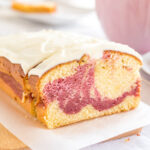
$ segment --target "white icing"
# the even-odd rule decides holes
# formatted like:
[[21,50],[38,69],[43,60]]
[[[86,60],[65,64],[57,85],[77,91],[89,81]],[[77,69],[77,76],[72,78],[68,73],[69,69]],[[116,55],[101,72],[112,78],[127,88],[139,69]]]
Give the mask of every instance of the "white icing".
[[43,47],[44,42],[47,40],[45,31],[42,32],[34,33],[35,36],[30,38],[30,35],[32,36],[32,34],[25,34],[21,34],[9,36],[3,37],[0,38],[0,56],[3,56],[10,60],[12,63],[21,64],[25,74],[34,66],[49,56],[53,51],[50,49],[46,51],[41,51],[41,47]]
[[[40,76],[48,70],[53,67],[61,63],[67,62],[72,60],[79,59],[84,55],[82,54],[87,54],[96,59],[100,58],[102,55],[104,50],[114,50],[126,53],[133,55],[138,58],[142,61],[142,58],[137,52],[125,45],[119,44],[112,42],[107,41],[85,36],[63,32],[51,30],[47,31],[44,31],[46,30],[34,33],[27,33],[9,36],[0,38],[0,56],[3,56],[9,59],[12,63],[21,64],[22,67],[25,73],[25,74],[29,73],[29,75],[36,75]],[[32,68],[36,65],[38,65],[34,68]],[[44,61],[41,63],[39,62]]]

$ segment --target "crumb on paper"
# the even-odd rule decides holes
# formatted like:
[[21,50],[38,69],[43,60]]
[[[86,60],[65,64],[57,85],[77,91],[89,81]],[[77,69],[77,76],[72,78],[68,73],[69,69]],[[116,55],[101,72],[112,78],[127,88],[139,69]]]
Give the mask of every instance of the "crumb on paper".
[[28,117],[28,115],[25,115],[26,120]]
[[[27,119],[29,119],[33,117],[28,115],[27,115],[23,116]],[[33,119],[34,121],[34,116]]]
[[142,134],[138,133],[135,135],[139,136]]
[[130,140],[130,138],[128,138],[124,140],[126,141],[124,142],[129,142]]
[[36,121],[37,121],[37,118],[33,117],[33,120]]

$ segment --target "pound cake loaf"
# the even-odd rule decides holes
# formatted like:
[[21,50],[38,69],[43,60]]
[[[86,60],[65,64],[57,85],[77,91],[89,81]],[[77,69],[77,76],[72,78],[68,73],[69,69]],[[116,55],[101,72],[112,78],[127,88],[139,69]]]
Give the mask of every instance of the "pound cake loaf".
[[140,55],[128,46],[94,38],[80,35],[57,31],[51,30],[46,31],[42,31],[34,33],[26,33],[4,37],[0,37],[0,83],[1,81],[0,88],[2,89],[30,113],[49,128],[55,128],[77,122],[102,116],[131,110],[138,106],[140,99],[140,85],[141,79],[139,71],[142,65],[142,59]]

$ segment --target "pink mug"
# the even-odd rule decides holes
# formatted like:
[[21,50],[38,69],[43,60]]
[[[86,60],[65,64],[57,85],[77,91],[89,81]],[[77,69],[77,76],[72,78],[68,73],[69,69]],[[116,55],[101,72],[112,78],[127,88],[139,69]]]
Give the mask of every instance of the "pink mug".
[[150,51],[150,0],[96,0],[96,9],[98,16],[106,34],[110,40],[121,43],[126,44],[130,46],[142,54],[147,52]]

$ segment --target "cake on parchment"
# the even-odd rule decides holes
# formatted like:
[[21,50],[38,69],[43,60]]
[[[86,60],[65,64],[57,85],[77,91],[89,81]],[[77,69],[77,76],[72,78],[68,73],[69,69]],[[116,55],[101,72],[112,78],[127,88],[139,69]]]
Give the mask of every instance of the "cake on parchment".
[[34,33],[26,33],[4,37],[0,37],[0,87],[28,111],[49,128],[54,128],[81,121],[97,117],[121,112],[130,110],[138,106],[140,98],[140,82],[141,80],[139,70],[142,64],[142,60],[139,54],[127,46],[99,39],[58,31],[50,30],[48,31],[42,31]]

